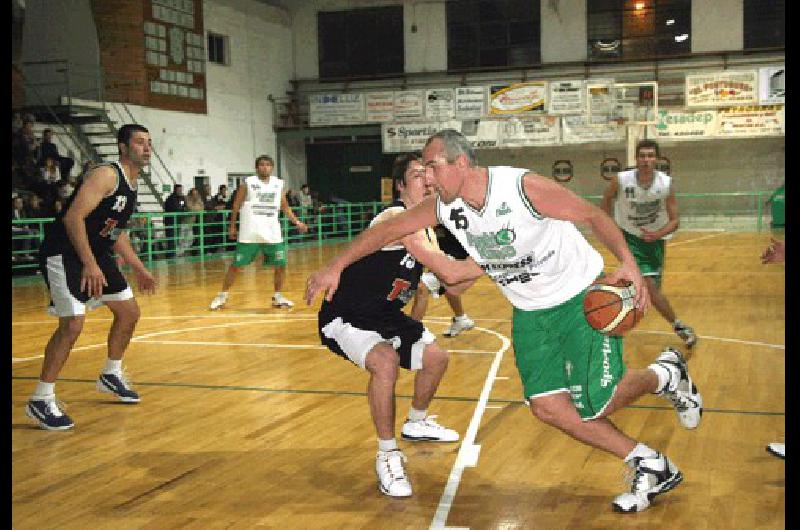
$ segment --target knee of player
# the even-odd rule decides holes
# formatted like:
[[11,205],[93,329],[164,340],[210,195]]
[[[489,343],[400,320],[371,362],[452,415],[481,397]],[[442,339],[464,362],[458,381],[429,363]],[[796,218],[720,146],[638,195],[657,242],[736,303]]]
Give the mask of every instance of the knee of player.
[[76,316],[64,317],[59,320],[59,331],[74,342],[78,337],[82,331],[84,320],[84,315],[74,315]]
[[382,377],[396,378],[400,360],[398,353],[388,344],[384,343],[375,346],[368,354],[365,365],[368,371],[377,376]]
[[534,416],[541,421],[548,424],[555,424],[560,417],[561,417],[562,409],[559,403],[553,399],[553,396],[546,396],[530,400],[530,407]]
[[449,361],[449,355],[448,351],[441,348],[435,342],[427,346],[424,351],[422,361],[423,368],[424,367],[438,366],[446,368]]
[[133,302],[114,312],[114,317],[120,324],[131,327],[135,326],[139,320],[141,315],[141,312],[139,307],[135,300],[131,300]]

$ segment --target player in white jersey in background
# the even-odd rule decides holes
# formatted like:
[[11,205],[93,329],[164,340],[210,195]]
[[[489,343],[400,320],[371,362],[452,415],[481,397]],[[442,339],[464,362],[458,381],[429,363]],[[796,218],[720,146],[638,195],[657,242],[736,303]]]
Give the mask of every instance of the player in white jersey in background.
[[[242,268],[251,263],[259,252],[263,253],[263,266],[274,266],[274,292],[271,303],[275,307],[291,307],[295,305],[281,293],[285,279],[286,259],[286,243],[284,242],[279,217],[279,209],[283,212],[302,234],[308,232],[308,227],[296,217],[289,206],[284,193],[284,180],[271,175],[274,165],[273,159],[265,154],[257,158],[255,164],[257,175],[249,176],[239,185],[233,202],[228,235],[229,239],[237,240],[236,252],[234,261],[229,267],[224,278],[221,292],[214,298],[210,305],[211,310],[219,309],[227,303],[229,291]],[[241,212],[241,216],[237,239],[237,221]]]
[[636,148],[636,169],[621,172],[608,184],[599,206],[615,219],[645,279],[653,306],[672,325],[675,332],[691,350],[698,340],[692,328],[679,320],[665,295],[661,292],[661,286],[665,256],[665,243],[679,227],[678,208],[671,177],[665,173],[654,169],[659,153],[658,144],[652,140],[640,140]]
[[513,339],[516,362],[531,411],[540,420],[559,429],[579,441],[617,456],[633,470],[631,489],[613,499],[615,511],[634,512],[645,510],[653,497],[673,488],[684,478],[668,457],[622,433],[607,417],[647,393],[657,393],[672,402],[684,427],[697,428],[702,410],[702,400],[688,373],[686,362],[680,352],[668,347],[647,369],[626,370],[622,358],[622,338],[605,336],[588,325],[581,306],[586,289],[603,270],[603,260],[572,223],[585,223],[622,264],[609,280],[629,279],[636,286],[636,306],[646,307],[649,301],[646,285],[618,227],[602,210],[549,179],[520,168],[478,166],[468,139],[455,130],[443,130],[430,137],[423,151],[429,181],[439,195],[364,232],[326,266],[308,279],[305,301],[309,304],[321,291],[328,300],[337,289],[341,271],[352,262],[401,236],[441,223],[454,234],[471,258],[452,262],[439,278],[447,284],[458,283],[483,272],[490,276],[513,305]]

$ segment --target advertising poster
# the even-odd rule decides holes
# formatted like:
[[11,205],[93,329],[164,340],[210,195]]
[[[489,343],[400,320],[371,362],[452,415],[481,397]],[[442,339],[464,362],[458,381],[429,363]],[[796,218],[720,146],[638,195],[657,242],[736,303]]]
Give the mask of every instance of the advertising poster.
[[427,119],[432,120],[452,119],[455,113],[454,98],[454,93],[453,89],[445,88],[447,89],[431,89],[426,91],[426,100],[425,111]]
[[461,87],[455,89],[455,117],[458,119],[479,119],[486,115],[486,104],[487,92],[485,87],[479,86]]
[[359,93],[350,93],[346,94],[321,94],[309,96],[309,121],[311,126],[361,124],[365,122],[364,95]]
[[390,122],[394,120],[394,91],[383,91],[381,92],[371,92],[365,94],[366,106],[366,122],[371,123],[379,123]]
[[685,88],[686,106],[698,106],[711,107],[745,105],[758,103],[758,73],[754,70],[735,71],[731,70],[704,74],[687,75]]
[[517,83],[507,85],[491,85],[489,96],[489,114],[494,115],[502,115],[529,112],[544,112],[547,98],[547,82],[542,81]]

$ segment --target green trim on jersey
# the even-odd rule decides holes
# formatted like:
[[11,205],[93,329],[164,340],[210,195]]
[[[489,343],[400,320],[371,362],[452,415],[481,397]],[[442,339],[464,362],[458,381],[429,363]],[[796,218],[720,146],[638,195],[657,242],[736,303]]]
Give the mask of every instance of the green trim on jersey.
[[236,251],[233,265],[240,268],[248,265],[253,262],[259,252],[264,253],[263,266],[286,266],[286,255],[287,251],[285,242],[273,244],[261,243],[246,243],[238,242],[236,246]]
[[583,311],[585,290],[557,307],[533,311],[513,310],[513,340],[516,364],[524,389],[524,398],[529,399],[561,391],[569,391],[576,409],[583,420],[594,419],[605,410],[626,370],[623,360],[623,342],[621,337],[609,337],[592,328],[586,320]]
[[545,217],[539,212],[536,209],[532,204],[526,194],[524,188],[524,176],[530,171],[527,171],[519,176],[517,184],[518,191],[523,202],[527,207],[535,219],[541,220]]

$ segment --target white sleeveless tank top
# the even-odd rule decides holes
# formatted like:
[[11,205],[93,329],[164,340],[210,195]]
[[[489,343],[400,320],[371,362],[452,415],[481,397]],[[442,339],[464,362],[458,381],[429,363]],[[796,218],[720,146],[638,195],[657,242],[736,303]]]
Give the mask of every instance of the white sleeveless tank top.
[[[655,170],[653,181],[647,190],[638,184],[636,176],[636,169],[618,173],[618,188],[614,211],[615,221],[621,229],[635,236],[640,237],[642,227],[652,231],[662,228],[669,220],[666,208],[666,200],[670,193],[671,177],[663,172]],[[669,234],[662,239],[670,239],[673,234]]]
[[279,214],[283,193],[284,181],[272,175],[267,182],[263,182],[258,176],[254,175],[245,178],[246,196],[241,208],[239,217],[240,223],[238,241],[244,243],[267,243],[274,244],[283,242],[281,226],[279,220]]
[[555,307],[575,296],[595,280],[603,268],[603,257],[590,245],[571,222],[544,217],[533,206],[524,193],[522,177],[528,169],[501,166],[487,168],[489,177],[487,193],[482,210],[477,211],[459,198],[447,206],[438,199],[436,208],[439,221],[450,230],[469,254],[491,278],[514,307],[523,310],[535,310]]

